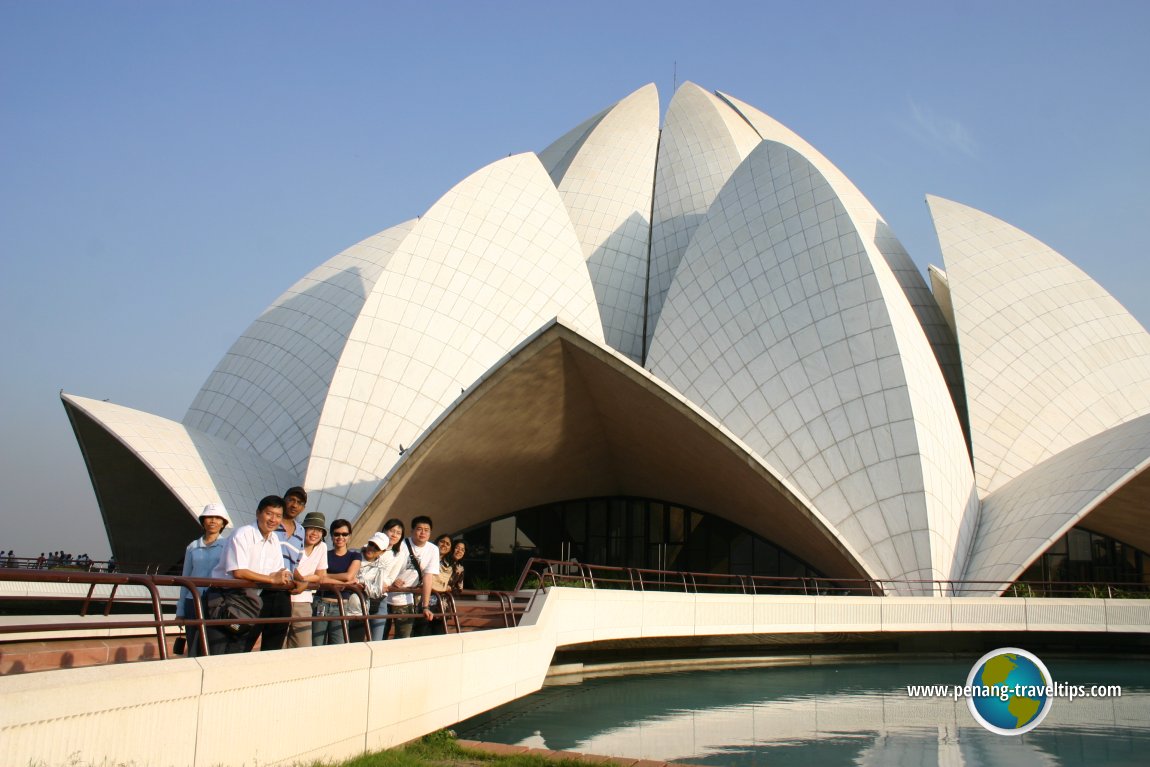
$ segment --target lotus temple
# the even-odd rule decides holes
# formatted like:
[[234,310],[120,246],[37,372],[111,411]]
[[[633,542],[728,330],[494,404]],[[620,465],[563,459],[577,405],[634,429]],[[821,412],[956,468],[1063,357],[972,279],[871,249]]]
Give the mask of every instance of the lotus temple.
[[310,492],[308,509],[351,520],[360,543],[390,517],[434,516],[437,530],[467,538],[479,573],[517,573],[528,556],[654,569],[871,580],[888,594],[932,594],[932,580],[1000,593],[1019,581],[1150,583],[1150,334],[1087,274],[1034,237],[978,209],[930,195],[926,199],[945,263],[922,271],[860,190],[812,145],[758,109],[728,94],[686,83],[676,91],[662,120],[657,88],[649,84],[586,120],[542,150],[499,159],[466,177],[417,218],[394,224],[320,264],[259,314],[211,372],[180,422],[81,395],[61,394],[88,469],[116,559],[173,566],[198,530],[195,513],[207,503],[222,500],[238,525],[253,520],[257,499],[299,483]]

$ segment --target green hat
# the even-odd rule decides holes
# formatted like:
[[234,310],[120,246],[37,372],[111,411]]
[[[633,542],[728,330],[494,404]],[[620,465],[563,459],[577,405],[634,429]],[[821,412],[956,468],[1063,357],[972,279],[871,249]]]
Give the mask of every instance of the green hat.
[[306,514],[301,525],[305,528],[317,528],[326,532],[327,526],[325,515],[320,512],[313,511]]

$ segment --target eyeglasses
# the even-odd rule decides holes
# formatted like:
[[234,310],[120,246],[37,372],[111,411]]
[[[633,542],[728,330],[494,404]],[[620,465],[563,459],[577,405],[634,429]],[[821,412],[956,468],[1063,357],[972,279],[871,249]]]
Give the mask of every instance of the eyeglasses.
[[332,536],[335,537],[348,537],[350,536],[350,532],[332,532]]

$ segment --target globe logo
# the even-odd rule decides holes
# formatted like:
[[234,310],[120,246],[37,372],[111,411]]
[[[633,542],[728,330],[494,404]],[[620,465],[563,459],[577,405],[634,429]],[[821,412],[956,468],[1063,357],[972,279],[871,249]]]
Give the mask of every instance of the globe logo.
[[1054,683],[1047,668],[1039,658],[1025,650],[1010,647],[998,649],[986,654],[974,664],[967,680],[967,703],[973,717],[988,730],[1003,735],[1020,735],[1037,727],[1047,715],[1051,706]]

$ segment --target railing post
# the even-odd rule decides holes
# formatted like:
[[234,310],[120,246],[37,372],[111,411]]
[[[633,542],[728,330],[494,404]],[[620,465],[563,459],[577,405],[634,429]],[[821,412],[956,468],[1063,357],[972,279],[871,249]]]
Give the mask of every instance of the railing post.
[[[455,633],[459,634],[462,633],[458,609],[453,592],[447,591],[441,597],[441,606],[445,599],[447,604],[450,608],[452,616],[452,622],[455,628]],[[444,615],[445,629],[448,624]]]
[[156,623],[155,627],[157,636],[159,657],[162,661],[168,659],[168,654],[166,642],[166,637],[162,607],[159,596],[158,589],[152,579],[146,576],[143,578],[131,580],[139,580],[141,585],[145,587],[149,593],[152,602],[153,612]]
[[88,593],[81,606],[80,617],[87,617],[89,607],[91,602],[97,585],[95,582],[89,585]]
[[106,617],[110,615],[111,609],[119,584],[113,584],[111,588],[105,605],[104,616]]

